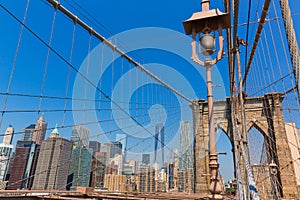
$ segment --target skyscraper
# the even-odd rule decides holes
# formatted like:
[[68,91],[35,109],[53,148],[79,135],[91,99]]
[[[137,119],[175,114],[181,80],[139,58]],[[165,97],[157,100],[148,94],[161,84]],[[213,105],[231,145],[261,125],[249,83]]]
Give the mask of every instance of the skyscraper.
[[7,171],[9,167],[9,162],[12,155],[13,145],[11,145],[12,140],[14,132],[14,128],[10,125],[9,126],[6,130],[4,135],[3,142],[4,143],[0,144],[0,181],[5,181],[6,179]]
[[8,181],[10,177],[12,170],[14,160],[15,156],[15,152],[12,152],[11,157],[9,159],[8,166],[6,174],[5,181]]
[[179,166],[178,157],[178,149],[175,149],[174,152],[174,188],[178,189],[177,185],[178,177]]
[[109,162],[112,157],[113,159],[116,154],[122,154],[122,144],[119,142],[108,142],[110,143],[105,143],[102,145],[101,146],[101,150],[99,151],[104,152],[106,152],[107,158],[107,162]]
[[35,128],[35,124],[32,124],[27,127],[23,129],[22,137],[22,141],[31,141],[32,133],[34,132]]
[[89,186],[90,174],[90,169],[92,157],[90,153],[92,150],[84,147],[82,148],[75,148],[72,150],[71,163],[69,171],[68,186],[69,187],[73,190],[74,188],[75,190],[77,186],[87,187]]
[[150,163],[150,154],[142,154],[142,163],[146,165],[149,165]]
[[3,144],[5,144],[10,145],[12,141],[14,132],[14,129],[10,124],[9,127],[6,129],[3,140]]
[[5,144],[3,143],[1,144],[0,145],[0,181],[5,181],[6,176],[9,165],[9,161],[12,155],[13,145],[9,144]]
[[52,132],[47,140],[43,141],[41,147],[40,154],[37,163],[36,172],[34,180],[32,190],[64,190],[66,189],[68,174],[70,163],[72,147],[72,142],[63,138],[59,138],[59,134],[57,126]]
[[75,125],[77,126],[73,126],[72,130],[71,141],[72,141],[74,146],[79,147],[87,147],[89,146],[89,142],[90,130],[87,128],[81,125]]
[[112,174],[106,174],[104,179],[104,183],[105,187],[107,187],[110,192],[116,191],[124,193],[125,191],[126,193],[126,183],[127,179],[126,176],[122,175]]
[[110,158],[114,158],[116,154],[122,154],[122,143],[120,142],[111,142],[111,145]]
[[15,156],[12,168],[11,170],[12,172],[10,175],[8,184],[7,189],[11,190],[22,189],[31,189],[33,180],[34,178],[33,174],[35,174],[36,165],[36,161],[39,155],[39,145],[36,145],[35,142],[31,141],[18,141],[17,144],[16,149]]
[[93,153],[92,152],[93,156],[96,152],[100,152],[101,144],[97,141],[90,141],[89,144],[89,148],[91,148]]
[[95,152],[94,157],[92,161],[91,168],[90,183],[90,187],[103,187],[104,182],[103,184],[104,179],[106,162],[106,153],[104,152]]
[[[155,126],[155,149],[154,162],[158,161],[157,160],[157,153],[158,143],[162,144],[161,145],[162,153],[162,164],[164,164],[164,145],[165,147],[164,140],[164,128],[162,123],[160,123]],[[160,141],[158,140],[160,134],[161,138]]]
[[167,179],[168,189],[171,190],[169,189],[174,189],[174,164],[170,163],[168,163],[167,168]]
[[44,115],[41,115],[39,119],[37,120],[34,130],[34,132],[32,132],[31,139],[33,141],[37,144],[40,145],[45,138],[46,131],[47,127],[47,124],[44,119]]
[[101,145],[100,152],[105,153],[106,157],[106,163],[105,164],[109,162],[110,157],[111,145],[110,143],[105,143]]
[[193,167],[193,159],[192,140],[193,142],[192,138],[189,121],[181,121],[180,124],[180,153],[179,168],[182,169],[186,170]]
[[124,159],[126,162],[127,157],[126,159],[127,155],[126,156],[127,152],[127,135],[125,134],[116,134],[116,142],[120,142],[122,145],[122,154],[124,155]]
[[151,192],[149,193],[155,192],[155,170],[151,169],[149,165],[140,164],[137,176],[137,180],[136,182],[138,191],[143,193],[144,192]]

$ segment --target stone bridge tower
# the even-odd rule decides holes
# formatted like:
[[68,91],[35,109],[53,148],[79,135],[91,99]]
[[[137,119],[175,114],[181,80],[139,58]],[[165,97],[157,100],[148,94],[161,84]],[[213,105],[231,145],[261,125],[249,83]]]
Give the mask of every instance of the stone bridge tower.
[[[293,198],[298,199],[300,195],[296,180],[295,172],[292,160],[292,155],[288,143],[284,119],[282,111],[282,103],[284,96],[280,93],[270,93],[261,97],[249,98],[245,98],[244,103],[247,126],[246,128],[247,132],[254,126],[263,135],[265,144],[266,144],[267,158],[269,163],[273,160],[277,165],[279,170],[276,176],[272,176],[267,166],[269,176],[267,182],[257,182],[257,186],[259,193],[261,188],[266,186],[262,184],[269,182],[268,185],[270,189],[270,177],[278,183],[277,186],[278,195],[284,198]],[[208,111],[207,104],[204,100],[196,100],[193,107],[195,140],[194,140],[195,172],[195,193],[209,193],[208,189],[210,184],[209,167],[208,165],[209,161]],[[215,126],[222,129],[226,134],[230,140],[232,145],[238,145],[238,142],[234,142],[232,120],[236,120],[236,124],[241,125],[240,116],[231,116],[231,108],[230,99],[226,99],[225,101],[214,101],[214,114]],[[242,172],[242,179],[246,179],[244,171],[243,163],[240,163],[240,167]],[[238,109],[236,113],[240,113]],[[247,137],[244,142],[247,142]]]

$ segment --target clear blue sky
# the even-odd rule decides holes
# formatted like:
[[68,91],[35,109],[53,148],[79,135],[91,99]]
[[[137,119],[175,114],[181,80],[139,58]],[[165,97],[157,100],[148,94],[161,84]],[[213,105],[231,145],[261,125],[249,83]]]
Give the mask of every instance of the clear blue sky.
[[[190,98],[206,98],[205,79],[200,75],[203,69],[196,70],[197,66],[189,63],[189,52],[184,53],[182,58],[174,53],[190,47],[188,42],[183,48],[179,45],[184,41],[183,36],[176,36],[174,40],[169,32],[162,37],[147,35],[140,35],[136,42],[125,34],[120,34],[125,31],[132,31],[138,28],[153,27],[163,28],[183,33],[182,21],[188,19],[192,13],[200,10],[200,0],[186,1],[157,0],[147,1],[134,0],[122,1],[61,0],[62,4],[89,24],[93,22],[92,15],[101,25],[91,24],[92,27],[107,38],[119,34],[120,42],[118,36],[116,43],[130,49],[136,49],[130,54],[142,63],[157,63],[172,68],[187,80],[195,92],[194,95],[180,91]],[[28,32],[24,31],[10,92],[40,95],[44,70],[46,62],[47,48]],[[0,57],[0,92],[6,92],[14,56],[20,31],[20,25],[9,16],[1,8],[0,13]],[[31,0],[28,12],[26,23],[31,28],[42,38],[48,42],[51,28],[51,23],[53,16],[53,9],[43,1]],[[60,59],[50,53],[49,62],[45,84],[45,89],[43,94],[64,97],[66,92],[66,84],[68,69]],[[68,60],[70,52],[72,32],[73,28],[72,23],[59,12],[55,25],[52,45]],[[39,113],[8,113],[4,115],[0,133],[4,132],[5,128],[10,124],[14,126],[16,132],[20,132],[23,128],[36,121]],[[77,29],[74,48],[73,63],[78,69],[88,54],[89,35],[79,27]],[[217,77],[215,83],[222,83],[222,88],[214,88],[214,94],[217,99],[223,99],[228,94],[228,77],[227,56],[214,68],[221,76]],[[9,97],[6,110],[31,109],[36,109],[39,104],[39,98]],[[0,2],[22,20],[27,1],[6,0]],[[180,88],[179,76],[175,79],[167,73],[162,73],[159,67],[148,66],[152,71],[175,88]],[[221,157],[221,171],[227,181],[232,177],[232,164],[228,165],[228,159],[232,162],[230,154],[225,157]],[[64,114],[48,112],[45,115],[49,127],[54,127],[55,123],[61,124]],[[42,101],[42,109],[62,109],[65,101],[47,100]],[[239,24],[247,22],[247,15],[248,1],[241,1]],[[222,134],[218,142],[220,151],[232,152],[228,139]],[[156,49],[146,46],[150,43],[159,46],[165,46],[163,39],[174,45],[170,51]],[[263,2],[253,1],[251,17],[251,21],[257,21],[256,9],[261,9]],[[178,129],[178,121],[181,117],[175,116],[166,123],[170,126],[170,132]],[[172,94],[162,88],[157,88],[164,94],[162,99],[170,98],[174,105],[180,104]],[[300,18],[298,14],[294,17],[297,36],[300,39]],[[299,13],[300,1],[290,1],[293,13]],[[224,10],[222,0],[211,1],[211,7]],[[73,91],[73,85],[76,73],[71,70],[69,96]],[[74,124],[72,113],[68,112],[66,116],[65,125]],[[250,26],[249,36],[250,40],[254,37],[257,24]],[[110,80],[112,72],[108,70],[103,78],[105,82],[117,82]],[[239,28],[239,37],[245,38],[246,25]],[[70,129],[63,129],[62,137],[70,138]],[[110,96],[112,91],[109,84],[102,87]],[[98,45],[97,39],[93,39],[91,43],[91,50]],[[116,124],[103,125],[105,131]],[[115,79],[122,77],[121,72],[115,72]],[[3,94],[0,98],[0,105],[1,111],[4,100]],[[146,88],[140,92],[156,90],[154,85],[150,90]],[[160,103],[158,96],[150,103]],[[20,139],[20,135],[15,135],[14,142]],[[245,49],[241,49],[241,55],[243,59]],[[67,108],[71,109],[72,105],[68,101]],[[95,134],[91,125],[91,136]],[[149,150],[142,142],[143,149]],[[274,13],[270,11],[270,17],[274,17]],[[84,13],[81,8],[85,9],[89,14]],[[146,117],[138,120],[150,120]],[[121,65],[120,59],[115,64]],[[133,94],[132,99],[138,99]],[[245,64],[242,58],[242,65]],[[172,108],[167,111],[172,112]],[[189,105],[185,102],[185,106]]]

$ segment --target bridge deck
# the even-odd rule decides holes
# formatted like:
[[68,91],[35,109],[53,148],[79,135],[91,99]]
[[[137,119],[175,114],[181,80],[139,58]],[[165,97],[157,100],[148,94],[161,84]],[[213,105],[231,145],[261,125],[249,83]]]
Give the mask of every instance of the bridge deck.
[[[91,199],[91,200],[96,198],[99,199],[123,199],[134,200],[155,199],[169,199],[175,200],[188,199],[192,200],[197,199],[208,199],[206,194],[197,194],[175,193],[142,193],[138,194],[120,193],[98,192],[93,192],[85,194],[69,191],[39,191],[17,190],[12,190],[10,191],[0,191],[0,198],[4,198],[8,200],[11,199],[33,200],[44,199],[59,199],[68,200],[83,199],[87,200]],[[228,196],[224,196],[224,199],[233,199]]]

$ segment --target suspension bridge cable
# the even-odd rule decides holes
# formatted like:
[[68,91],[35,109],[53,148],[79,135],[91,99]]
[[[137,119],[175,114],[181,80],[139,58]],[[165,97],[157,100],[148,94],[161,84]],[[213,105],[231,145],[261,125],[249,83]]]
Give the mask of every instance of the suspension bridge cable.
[[[271,76],[272,74],[273,80],[271,81],[275,81],[276,79],[273,67],[273,62],[271,58],[270,48],[269,47],[268,43],[265,29],[263,29],[263,37],[264,39],[262,41],[261,46],[262,44],[262,49],[266,49],[265,48],[263,48],[266,47],[268,62],[270,64],[265,66],[268,67],[266,66],[270,67],[271,71]],[[277,85],[274,85],[275,90],[273,91],[278,91]],[[265,46],[264,45],[264,41],[265,42]],[[270,77],[270,73],[268,73],[269,75]]]
[[[65,93],[64,108],[64,112],[62,122],[62,126],[64,125],[66,116],[66,112],[67,104],[68,100],[67,99],[69,94],[70,80],[71,74],[71,70],[68,66],[67,78],[66,89]],[[73,27],[71,43],[70,54],[69,62],[72,64],[73,58],[73,53],[75,41],[76,24],[74,23]]]
[[[57,96],[46,95],[42,95],[42,98],[45,99],[63,100],[76,101],[85,101],[103,103],[110,103],[110,101],[108,100],[96,99],[78,98],[67,97]],[[40,98],[40,95],[29,94],[19,93],[12,93],[0,92],[0,95],[3,96],[7,95],[10,96],[22,97],[35,98]],[[116,103],[121,104],[126,104],[130,105],[134,104],[135,105],[153,105],[153,103],[151,102],[138,102],[132,101],[128,102],[120,101],[115,101]],[[162,103],[159,105],[162,105],[166,107],[179,107],[177,106],[184,107],[189,107],[189,104],[183,105],[184,106],[178,105],[178,106],[174,104],[174,105]]]
[[[248,44],[249,34],[250,19],[251,15],[251,8],[252,0],[249,0],[248,8],[248,12],[247,19],[248,17],[247,21],[246,36],[246,43]],[[244,60],[245,66],[245,70],[246,68],[246,66],[248,54],[248,45],[246,47],[245,58],[245,62]]]
[[[36,175],[32,175],[34,176],[27,177],[23,179],[21,180],[23,181],[31,178]],[[87,138],[78,138],[78,141],[84,140]],[[16,183],[20,181],[15,181],[17,182],[13,182]],[[45,151],[48,149],[44,149]],[[87,137],[90,138],[92,137]],[[138,145],[133,145],[136,146]],[[107,133],[109,133],[108,131]],[[48,150],[50,150],[49,148]],[[25,153],[24,155],[26,155]],[[20,156],[22,156],[21,154]],[[76,143],[76,140],[75,141]],[[41,153],[41,150],[40,151]],[[39,174],[39,173],[38,172],[38,174]],[[10,183],[10,185],[11,185],[11,184]]]
[[[270,72],[269,69],[269,65],[267,61],[265,50],[265,48],[263,42],[262,40],[259,45],[261,46],[260,51],[261,49],[261,53],[258,54],[261,55],[262,59],[262,65],[263,65],[261,69],[262,71],[262,77],[264,77],[266,85],[268,83],[266,82],[271,82]],[[268,92],[272,92],[274,91],[272,87],[269,87],[270,91]],[[269,64],[272,65],[272,63]]]
[[[129,126],[120,128],[112,130],[112,129],[109,131],[101,133],[94,135],[88,137],[89,139],[103,135],[109,134],[113,132],[116,132],[125,128],[125,129],[127,128],[131,128],[135,126],[136,125],[131,125]],[[96,122],[89,122],[84,124],[75,124],[77,125],[85,125],[97,123],[101,123],[110,122],[110,120],[102,120],[104,119],[100,120]],[[59,128],[63,129],[67,127],[72,127],[76,125],[74,124],[75,125],[71,125],[62,127],[63,126],[59,127],[57,125],[57,128]],[[147,124],[148,123],[152,121],[150,120],[144,120],[143,124]],[[47,130],[52,130],[55,128],[46,128],[48,129],[44,129]],[[77,141],[80,141],[84,139],[88,139],[86,138],[81,138]],[[125,118],[118,118],[120,119],[115,119],[117,120],[121,120]],[[129,137],[133,136],[132,137],[137,134],[139,133],[137,132],[138,133],[129,136]],[[169,116],[169,119],[173,119],[172,117],[170,118]],[[41,130],[37,130],[35,131],[39,131]],[[24,132],[19,132],[22,133]],[[11,159],[6,159],[9,160]],[[176,114],[175,112],[174,114]],[[25,153],[24,155],[26,155]],[[178,114],[178,111],[177,112]],[[76,140],[75,141],[76,143]]]
[[[56,18],[56,9],[54,9],[53,17],[52,22],[50,34],[50,38],[48,43],[47,46],[48,46],[47,50],[46,59],[45,63],[43,76],[41,90],[40,96],[44,95],[43,94],[44,92],[46,79],[48,67],[50,54],[51,50],[50,49],[52,42],[54,30]],[[43,101],[42,97],[41,97],[39,101],[38,108],[38,110],[42,109],[41,108],[42,104],[42,99]],[[39,110],[38,112],[38,114],[39,114]]]
[[[50,170],[54,168],[56,169],[62,165],[64,165],[71,161],[71,158],[65,162],[61,164],[60,163],[55,166],[51,167],[46,170],[36,173],[30,176],[19,180],[12,183],[7,186],[7,187],[15,184],[22,181],[27,180],[36,176],[39,176],[41,174],[46,173]],[[83,140],[81,139],[83,138],[79,138],[79,141]],[[183,160],[183,161],[187,162],[184,160]],[[164,147],[166,147],[165,145]]]
[[[112,130],[106,132],[102,132],[98,134],[87,137],[90,139],[93,138],[98,138],[100,136],[108,134],[112,132],[115,132],[120,131],[125,128],[131,128],[135,126],[136,125],[129,125],[124,127]],[[99,120],[95,122],[89,122],[82,124],[75,124],[64,126],[58,126],[56,127],[62,129],[66,128],[70,128],[77,125],[86,125],[97,124],[102,122],[103,123],[111,121],[109,120]],[[47,130],[52,130],[55,128],[53,127],[45,129],[39,129],[36,131]],[[30,154],[28,153],[23,153],[25,154],[21,154],[19,157],[21,157]],[[148,120],[146,121],[142,122],[145,124],[146,124],[152,121]],[[80,140],[75,140],[75,142],[78,142],[82,140],[83,139],[78,139]],[[24,133],[22,132],[18,132],[14,134]],[[116,120],[121,120],[124,118],[120,118]],[[47,149],[45,150],[51,150],[49,149],[51,148]],[[13,158],[15,158],[19,156],[17,156]],[[8,160],[12,159],[10,158],[11,159],[6,159]],[[2,136],[4,136],[3,134]]]
[[[29,8],[30,0],[27,0],[26,6],[22,22],[21,30],[20,31],[17,45],[13,62],[10,74],[10,76],[6,92],[5,97],[5,99],[3,105],[3,109],[1,110],[5,110],[7,105],[8,98],[8,94],[10,91],[10,89],[12,82],[15,69],[18,55],[19,54],[19,50],[21,43],[22,38],[24,29],[24,24],[26,20],[27,16],[28,8]],[[0,127],[1,127],[4,114],[2,111],[0,121]]]
[[[263,88],[257,86],[255,87],[251,87],[253,89],[253,88],[257,88],[260,90],[255,90],[255,92],[254,93],[250,93],[249,96],[250,97],[254,97],[260,93],[271,87],[272,85],[276,85],[278,82],[282,82],[283,79],[284,81],[284,79],[289,77],[291,80],[292,76],[292,73],[291,73],[289,74],[288,74],[284,76],[279,79],[278,79],[266,86],[263,86]],[[296,87],[294,87],[288,90],[285,89],[283,92],[283,95],[286,95],[292,92],[295,92]],[[256,75],[257,79],[259,79],[259,77],[260,76]],[[249,86],[247,86],[248,90],[250,88]],[[254,83],[258,81],[252,81]],[[263,84],[259,85],[262,86],[262,85]],[[298,104],[297,107],[299,107]],[[267,93],[269,93],[268,91]]]
[[[57,126],[57,128],[68,128],[72,127],[76,125],[90,125],[100,123],[107,123],[111,121],[111,119],[100,119],[102,120],[93,121],[89,122],[81,123],[74,124],[61,126]],[[131,119],[131,118],[127,116],[127,117],[116,118],[113,120],[120,120],[127,119]],[[19,134],[23,134],[25,132],[21,131],[19,132],[14,132],[13,135]],[[47,128],[44,130],[52,130],[56,127],[52,127],[51,128]],[[5,136],[5,134],[0,134],[0,136]],[[136,116],[138,117],[143,116],[144,114],[142,115]],[[147,116],[149,114],[145,114]]]
[[[252,199],[257,200],[261,199],[260,198],[257,190],[255,181],[252,169],[249,165],[250,164],[249,159],[249,153],[247,150],[248,148],[247,143],[243,143],[245,142],[243,141],[247,139],[246,120],[245,115],[245,111],[243,95],[242,91],[243,91],[241,66],[239,50],[237,50],[236,53],[237,64],[238,74],[239,94],[239,103],[241,119],[242,124],[241,127],[241,133],[238,133],[238,138],[240,141],[240,145],[242,156],[243,158],[246,171],[247,179],[249,188],[249,192]],[[239,132],[240,130],[239,125],[237,125],[237,131]]]
[[120,55],[125,58],[130,62],[134,64],[134,65],[159,83],[168,89],[190,103],[194,102],[176,90],[166,83],[164,82],[155,75],[152,73],[139,63],[137,62],[121,50],[115,45],[109,41],[104,37],[94,30],[84,22],[64,7],[57,1],[55,0],[47,0],[49,3],[62,12],[86,30],[104,43],[114,51]]
[[[24,25],[28,30],[36,36],[37,36],[37,38],[41,40],[44,44],[50,48],[51,48],[51,50],[61,58],[64,62],[68,63],[69,66],[74,67],[67,62],[69,61],[67,61],[56,52],[55,50],[42,40],[41,39],[40,37],[35,34],[25,25]],[[2,6],[2,5],[0,6],[4,8],[4,10],[9,11]],[[78,73],[79,73],[76,69],[74,70]],[[104,97],[108,98],[110,97],[106,96]],[[13,13],[8,12],[11,14]],[[102,91],[99,92],[103,93]],[[136,121],[135,119],[132,120]],[[137,123],[140,125],[142,124]],[[160,139],[159,142],[161,142]],[[122,108],[121,110],[123,110]],[[117,106],[118,108],[118,105]]]
[[[24,25],[24,27],[38,39],[46,46],[51,49],[53,53],[54,53],[63,61],[69,66],[78,74],[83,78],[88,81],[89,85],[90,84],[106,98],[118,108],[126,115],[129,117],[151,135],[155,136],[141,124],[133,117],[122,108],[114,101],[103,91],[93,83],[85,76],[80,72],[61,55],[54,49],[50,46],[39,36],[34,32],[26,25],[21,21],[12,13],[6,8],[1,4],[0,3],[0,7],[4,10],[15,19],[15,20]],[[130,61],[136,66],[139,66],[140,69],[145,72],[149,72],[149,75],[163,85],[176,94],[180,96],[186,100],[191,103],[193,103],[193,102],[170,87],[155,76],[154,75],[150,75],[151,73],[133,60]],[[101,37],[103,42],[112,46],[112,43],[111,43],[90,28],[86,30],[88,30],[94,35],[100,39]],[[82,25],[83,26],[87,26],[75,16],[71,14],[70,14],[68,10],[67,13],[71,15],[74,19],[75,20],[77,20],[77,23]],[[121,51],[117,49],[119,48],[114,47],[113,49],[117,52],[121,54],[123,56],[129,59],[132,59],[125,54]],[[56,7],[62,9],[62,7],[58,2],[49,0],[50,1],[55,3]],[[161,143],[163,142],[159,140],[157,140]],[[171,152],[172,150],[167,147]]]
[[298,96],[300,99],[300,53],[298,44],[294,27],[288,0],[279,0],[283,19],[287,39],[290,55],[291,60],[294,73],[296,81],[296,85],[298,89]]
[[[277,25],[280,37],[280,39],[284,55],[286,64],[287,64],[289,73],[292,71],[291,68],[290,63],[288,61],[287,51],[285,46],[284,43],[283,36],[282,32],[281,27],[278,21],[277,20]],[[298,106],[299,108],[300,106],[299,99],[300,99],[299,95],[296,94],[297,90],[295,89],[294,92],[295,98],[297,102]],[[274,12],[277,18],[277,16],[278,16],[274,1],[273,2],[273,6]],[[293,82],[291,78],[291,83],[294,89],[295,88],[297,88],[297,82],[295,85],[294,80]],[[298,102],[297,99],[297,95],[298,97]],[[281,72],[281,69],[280,70]],[[299,85],[298,86],[299,88]],[[298,91],[299,93],[299,90]],[[300,112],[299,113],[300,115]]]
[[260,38],[261,32],[263,28],[264,24],[269,8],[270,4],[270,0],[265,0],[265,3],[262,12],[261,17],[259,21],[259,25],[257,29],[256,35],[254,41],[251,52],[250,57],[248,61],[247,66],[245,70],[243,81],[243,85],[245,85],[248,73],[251,66],[256,49]]

